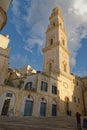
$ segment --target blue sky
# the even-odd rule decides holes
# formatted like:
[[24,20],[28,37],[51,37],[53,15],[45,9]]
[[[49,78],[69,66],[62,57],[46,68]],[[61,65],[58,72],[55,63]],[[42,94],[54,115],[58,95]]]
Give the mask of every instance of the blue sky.
[[9,46],[11,49],[10,53],[10,57],[9,64],[10,62],[10,67],[15,68],[19,68],[26,65],[30,65],[37,70],[42,70],[42,65],[43,59],[42,48],[44,47],[45,43],[45,34],[47,27],[49,23],[49,16],[51,15],[52,9],[56,7],[57,6],[61,8],[64,19],[65,29],[66,27],[67,35],[68,46],[70,53],[70,61],[71,71],[80,75],[87,75],[87,62],[86,58],[87,54],[87,0],[13,0],[13,1],[7,13],[8,13],[8,20],[7,24],[1,33],[4,34],[9,34],[10,37],[10,41]]

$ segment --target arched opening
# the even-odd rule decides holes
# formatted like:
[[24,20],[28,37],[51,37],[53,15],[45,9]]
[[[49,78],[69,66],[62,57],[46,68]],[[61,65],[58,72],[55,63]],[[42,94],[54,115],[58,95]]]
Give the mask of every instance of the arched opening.
[[65,97],[65,110],[67,115],[71,115],[71,113],[69,109],[69,98],[67,97]]
[[4,102],[2,110],[1,115],[5,115],[5,117],[8,113],[10,102],[11,99],[6,99]]
[[52,104],[52,116],[57,116],[57,106],[55,101],[53,101]]
[[49,66],[49,72],[53,71],[52,70],[52,63],[50,61]]
[[25,89],[26,90],[31,90],[32,88],[32,82],[28,82],[27,84],[26,82]]
[[65,61],[63,63],[63,71],[66,72],[67,72],[67,65]]
[[51,45],[53,45],[53,39],[51,37],[50,44]]
[[25,105],[24,112],[24,116],[32,116],[33,104],[33,100],[31,96],[29,94],[28,96],[25,100]]
[[46,116],[46,108],[47,104],[45,99],[43,97],[40,102],[40,116]]
[[62,43],[64,47],[65,45],[65,40],[63,38]]
[[14,107],[15,99],[15,95],[11,92],[7,92],[1,95],[0,108],[1,115],[5,116],[10,115],[8,116],[13,116],[14,112]]

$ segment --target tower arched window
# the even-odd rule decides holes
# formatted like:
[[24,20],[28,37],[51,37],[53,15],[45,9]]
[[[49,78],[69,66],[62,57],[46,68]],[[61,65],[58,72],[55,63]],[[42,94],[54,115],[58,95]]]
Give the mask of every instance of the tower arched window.
[[55,26],[55,22],[53,22],[53,26]]
[[50,40],[50,45],[53,45],[53,39]]
[[65,45],[65,40],[62,40],[62,43],[64,47]]
[[49,63],[49,72],[53,71],[52,70],[52,63]]
[[63,62],[63,68],[64,72],[67,72],[67,66],[66,62]]

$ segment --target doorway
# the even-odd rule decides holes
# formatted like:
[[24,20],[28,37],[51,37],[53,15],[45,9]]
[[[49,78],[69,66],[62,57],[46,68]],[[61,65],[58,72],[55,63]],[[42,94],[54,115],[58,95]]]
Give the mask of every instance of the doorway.
[[24,116],[32,116],[32,111],[33,105],[33,101],[26,100],[24,112]]
[[40,116],[45,116],[46,114],[46,103],[42,102],[41,101],[40,112]]
[[67,97],[65,97],[65,106],[66,114],[69,115],[69,98]]
[[56,104],[52,104],[52,116],[56,116],[56,110],[57,112],[56,108]]
[[1,114],[2,115],[6,116],[8,113],[10,103],[10,99],[6,99],[4,102],[4,103]]

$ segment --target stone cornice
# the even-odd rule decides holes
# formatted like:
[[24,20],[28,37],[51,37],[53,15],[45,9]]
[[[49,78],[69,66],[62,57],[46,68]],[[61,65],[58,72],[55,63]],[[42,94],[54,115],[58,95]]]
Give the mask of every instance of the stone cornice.
[[57,44],[46,47],[41,50],[44,52],[45,52],[54,48],[58,46],[60,46],[63,50],[64,48],[64,52],[65,50],[68,55],[70,54],[69,51],[58,42]]
[[70,52],[61,44],[59,44],[62,49],[64,49],[65,52],[69,55],[70,55]]
[[67,72],[60,71],[60,75],[61,75],[69,79],[70,80],[72,80],[72,76],[70,74],[66,73]]
[[59,26],[61,25],[58,24],[52,27],[49,27],[46,32],[46,34],[54,30],[55,29],[60,27],[65,34],[66,36],[66,31],[64,27],[63,28]]

